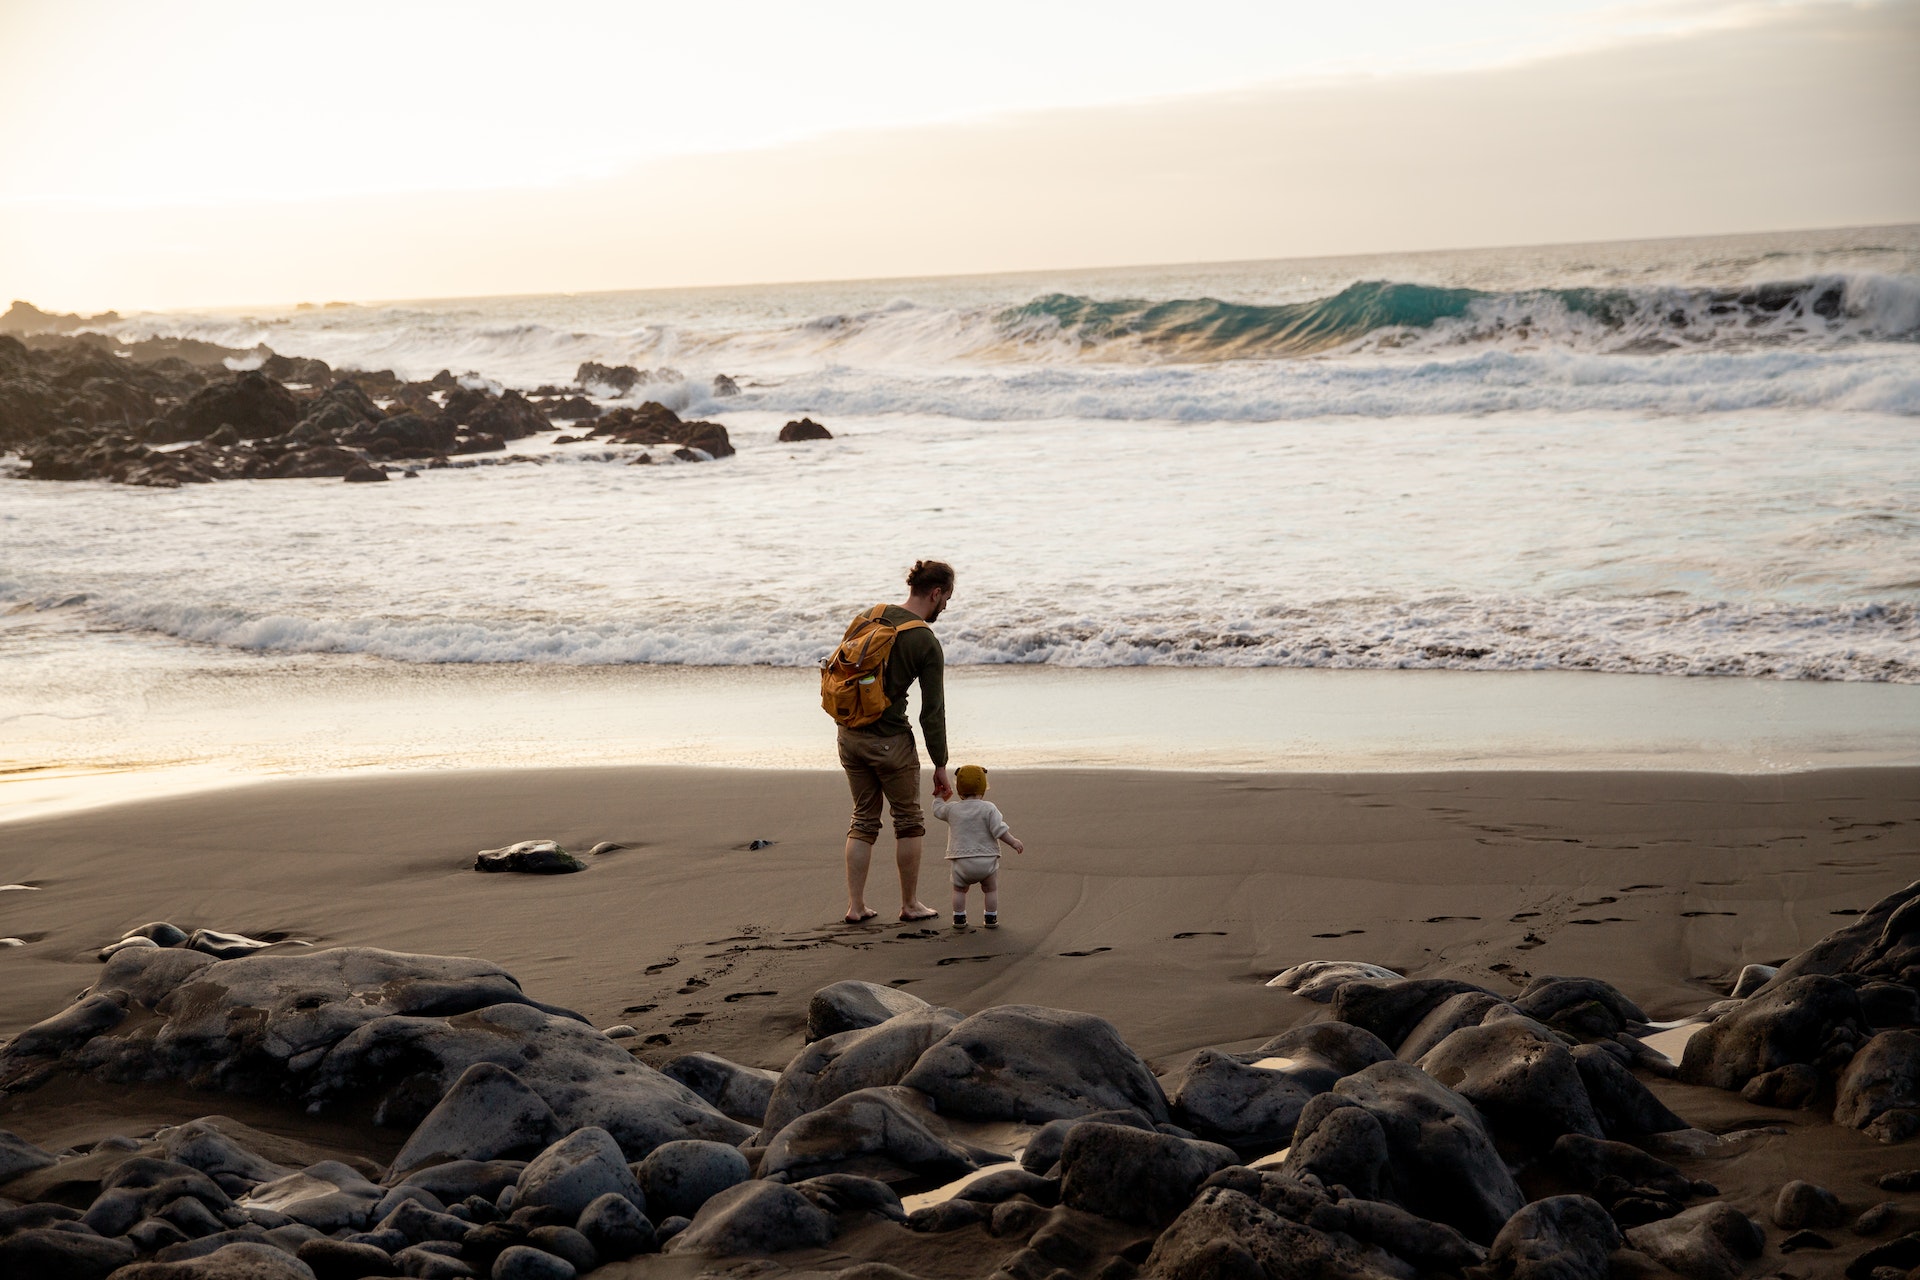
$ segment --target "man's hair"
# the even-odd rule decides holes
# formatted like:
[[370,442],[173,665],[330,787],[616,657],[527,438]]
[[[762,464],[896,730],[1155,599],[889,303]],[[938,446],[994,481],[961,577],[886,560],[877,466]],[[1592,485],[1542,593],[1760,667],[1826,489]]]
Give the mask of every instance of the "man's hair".
[[951,590],[955,582],[955,573],[951,565],[938,560],[921,560],[915,562],[906,579],[906,583],[912,593],[921,594],[937,589]]

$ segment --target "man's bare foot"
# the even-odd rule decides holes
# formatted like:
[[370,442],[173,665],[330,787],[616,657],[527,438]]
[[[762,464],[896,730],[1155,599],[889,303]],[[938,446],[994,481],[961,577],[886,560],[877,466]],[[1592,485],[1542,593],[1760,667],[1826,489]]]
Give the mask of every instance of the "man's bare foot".
[[910,907],[903,910],[898,918],[902,922],[916,922],[936,918],[940,913],[923,903],[917,902]]
[[851,910],[842,918],[846,924],[860,924],[877,916],[878,911],[868,908],[864,908],[856,912]]

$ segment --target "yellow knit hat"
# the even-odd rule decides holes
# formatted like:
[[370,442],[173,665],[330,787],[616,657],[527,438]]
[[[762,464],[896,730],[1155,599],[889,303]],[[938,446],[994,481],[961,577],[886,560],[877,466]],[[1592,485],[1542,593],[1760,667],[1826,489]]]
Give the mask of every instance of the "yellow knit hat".
[[955,775],[955,785],[958,794],[963,797],[975,797],[984,795],[988,788],[987,771],[985,767],[971,764],[957,768]]

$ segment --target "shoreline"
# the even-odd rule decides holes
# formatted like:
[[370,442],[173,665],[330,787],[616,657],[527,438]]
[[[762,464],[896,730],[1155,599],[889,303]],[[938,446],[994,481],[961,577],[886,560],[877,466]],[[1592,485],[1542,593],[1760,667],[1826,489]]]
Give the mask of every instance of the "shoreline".
[[[463,769],[664,765],[787,770],[834,768],[831,726],[816,708],[813,671],[804,668],[411,664],[346,655],[271,656],[217,651],[183,665],[177,645],[151,641],[149,657],[87,679],[55,679],[28,662],[0,680],[0,720],[10,731],[0,755],[0,825],[122,802],[291,778],[434,774]],[[1081,668],[994,664],[949,669],[949,720],[955,758],[1026,769],[1141,769],[1176,772],[1701,771],[1747,776],[1836,768],[1920,766],[1920,685],[1653,677],[1576,672],[1367,671],[1290,668]]]

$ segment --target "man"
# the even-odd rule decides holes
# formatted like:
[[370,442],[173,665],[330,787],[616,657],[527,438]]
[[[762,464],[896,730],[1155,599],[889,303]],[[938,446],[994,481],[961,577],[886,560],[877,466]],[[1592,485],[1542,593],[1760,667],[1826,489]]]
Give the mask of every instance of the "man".
[[[859,924],[879,914],[865,903],[865,886],[875,844],[879,836],[883,798],[892,816],[901,893],[901,922],[933,919],[939,913],[918,899],[917,888],[925,831],[919,792],[919,757],[908,716],[908,692],[917,680],[921,695],[920,725],[934,769],[933,790],[942,799],[950,798],[943,684],[944,657],[942,647],[930,627],[916,626],[897,633],[886,667],[883,686],[890,705],[876,722],[856,728],[841,727],[838,732],[838,755],[848,780],[855,807],[845,849],[848,897],[847,923]],[[906,578],[909,594],[905,604],[888,606],[882,618],[888,623],[935,622],[951,598],[955,579],[953,567],[941,561],[917,561]]]

